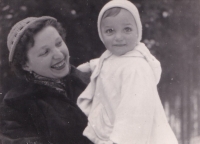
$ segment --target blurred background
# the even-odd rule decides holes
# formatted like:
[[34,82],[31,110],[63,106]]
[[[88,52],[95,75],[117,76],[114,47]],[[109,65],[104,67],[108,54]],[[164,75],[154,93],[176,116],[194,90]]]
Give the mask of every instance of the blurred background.
[[[143,25],[143,37],[142,41],[147,45],[151,52],[161,63],[163,71],[161,80],[158,86],[158,90],[170,124],[178,139],[180,144],[200,144],[200,58],[200,0],[130,0],[136,5],[139,10]],[[14,24],[20,20],[30,16],[40,16],[47,15],[55,17],[60,21],[67,32],[66,40],[71,56],[71,63],[76,66],[93,58],[99,57],[105,49],[98,36],[97,27],[97,19],[99,11],[108,0],[4,0],[0,0],[0,101],[6,92],[14,86],[20,84],[20,80],[16,78],[14,74],[10,70],[8,60],[8,50],[6,44],[6,39],[9,31]]]

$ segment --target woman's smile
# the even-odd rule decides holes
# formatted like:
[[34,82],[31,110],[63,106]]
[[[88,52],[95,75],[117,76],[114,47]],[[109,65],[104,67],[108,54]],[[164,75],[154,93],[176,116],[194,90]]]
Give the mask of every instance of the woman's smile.
[[64,68],[66,65],[65,59],[63,59],[63,60],[51,66],[52,69],[60,70]]

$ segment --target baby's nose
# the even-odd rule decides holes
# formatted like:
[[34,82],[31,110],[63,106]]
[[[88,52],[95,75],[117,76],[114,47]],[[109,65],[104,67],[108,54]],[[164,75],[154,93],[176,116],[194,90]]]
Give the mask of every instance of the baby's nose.
[[116,35],[115,40],[118,41],[122,41],[123,39],[123,35],[120,33],[116,33]]

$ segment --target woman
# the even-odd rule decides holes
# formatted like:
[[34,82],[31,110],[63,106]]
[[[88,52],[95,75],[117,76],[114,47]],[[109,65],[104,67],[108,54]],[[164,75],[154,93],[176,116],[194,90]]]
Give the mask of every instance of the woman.
[[26,80],[23,84],[9,91],[4,98],[0,108],[0,139],[3,144],[21,144],[25,143],[38,144],[87,144],[91,142],[88,139],[82,135],[83,130],[86,126],[87,120],[85,116],[77,106],[76,101],[78,96],[84,89],[88,82],[89,74],[83,73],[79,71],[69,63],[69,54],[68,49],[64,41],[65,37],[65,32],[55,18],[47,16],[41,17],[29,17],[17,23],[11,30],[8,36],[7,43],[9,51],[9,62],[16,75]]

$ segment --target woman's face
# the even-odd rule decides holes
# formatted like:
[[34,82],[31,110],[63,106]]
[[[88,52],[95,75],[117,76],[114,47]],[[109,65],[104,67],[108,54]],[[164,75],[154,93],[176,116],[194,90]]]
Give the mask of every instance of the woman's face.
[[37,33],[34,37],[34,45],[33,47],[29,49],[28,54],[27,52],[28,61],[24,67],[22,68],[27,71],[32,71],[42,76],[57,79],[61,78],[65,76],[69,73],[70,68],[69,59],[69,52],[67,47],[61,36],[60,36],[58,32],[55,28],[51,26],[47,26]]

